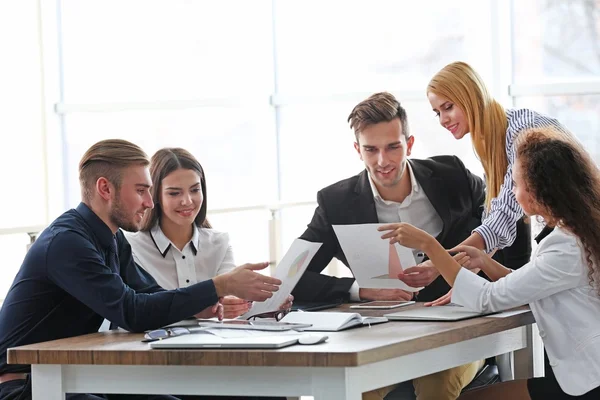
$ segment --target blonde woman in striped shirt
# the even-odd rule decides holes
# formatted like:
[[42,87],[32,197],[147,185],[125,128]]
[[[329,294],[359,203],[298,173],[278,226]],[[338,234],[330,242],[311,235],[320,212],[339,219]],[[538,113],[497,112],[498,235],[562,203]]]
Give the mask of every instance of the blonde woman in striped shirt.
[[[454,62],[441,69],[430,81],[427,88],[428,99],[441,125],[447,129],[458,140],[471,133],[473,147],[484,168],[486,185],[486,197],[482,223],[462,244],[471,246],[490,252],[510,246],[515,240],[518,220],[524,216],[523,210],[516,200],[513,192],[512,167],[515,161],[515,142],[520,133],[528,129],[550,126],[566,133],[567,131],[557,120],[528,109],[505,109],[491,96],[479,74],[469,64],[462,62]],[[419,278],[420,273],[407,275],[406,284],[413,285]],[[430,273],[433,266],[429,263],[422,268],[423,274],[433,275],[434,280],[439,275]],[[450,293],[431,304],[436,305],[450,302]]]

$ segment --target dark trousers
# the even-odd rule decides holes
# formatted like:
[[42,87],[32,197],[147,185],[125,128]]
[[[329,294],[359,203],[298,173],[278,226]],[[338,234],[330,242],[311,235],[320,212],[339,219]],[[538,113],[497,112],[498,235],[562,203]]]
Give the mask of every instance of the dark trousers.
[[[207,400],[211,399],[218,400],[269,400],[282,399],[270,397],[266,398],[262,397],[212,396],[177,396],[177,397],[165,395],[126,395],[116,394],[104,395],[82,394],[66,394],[66,400]],[[31,383],[30,374],[26,380],[14,380],[0,384],[0,400],[32,400]]]

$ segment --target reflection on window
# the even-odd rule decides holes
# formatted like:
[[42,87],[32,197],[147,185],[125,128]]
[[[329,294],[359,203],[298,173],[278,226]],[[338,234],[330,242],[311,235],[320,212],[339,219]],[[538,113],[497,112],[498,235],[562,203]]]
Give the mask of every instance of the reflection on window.
[[582,95],[580,96],[568,96],[526,97],[518,98],[516,102],[517,106],[521,107],[530,108],[556,118],[572,132],[582,141],[588,151],[593,157],[596,163],[600,164],[600,141],[598,133],[600,132],[600,95]]
[[520,1],[513,0],[514,20],[514,31],[515,81],[525,83],[529,79],[571,77],[597,77],[600,73],[600,2],[592,0],[536,0]]

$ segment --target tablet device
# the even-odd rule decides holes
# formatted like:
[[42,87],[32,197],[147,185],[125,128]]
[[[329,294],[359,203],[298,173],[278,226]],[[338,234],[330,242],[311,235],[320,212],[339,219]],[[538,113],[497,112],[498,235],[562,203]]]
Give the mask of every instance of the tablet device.
[[238,348],[253,349],[257,348],[270,349],[276,349],[296,344],[301,334],[297,335],[265,336],[255,337],[223,338],[208,334],[191,334],[187,335],[179,336],[153,342],[149,344],[152,349],[158,349],[179,348],[188,349],[193,348],[209,349],[232,348]]
[[420,307],[383,315],[390,320],[411,321],[456,321],[493,314],[492,312],[481,313],[469,310],[463,307],[454,305],[446,305],[442,306]]
[[321,302],[310,302],[294,301],[292,307],[292,311],[299,311],[297,310],[306,311],[316,311],[334,308],[339,306],[343,303],[340,299],[339,301]]
[[410,305],[415,303],[415,301],[372,301],[364,303],[356,304],[349,307],[352,309],[392,309],[405,306]]
[[226,320],[221,322],[213,320],[198,320],[199,326],[204,327],[231,329],[255,330],[272,331],[281,331],[301,329],[311,327],[313,324],[299,323],[289,323],[271,320],[239,320]]

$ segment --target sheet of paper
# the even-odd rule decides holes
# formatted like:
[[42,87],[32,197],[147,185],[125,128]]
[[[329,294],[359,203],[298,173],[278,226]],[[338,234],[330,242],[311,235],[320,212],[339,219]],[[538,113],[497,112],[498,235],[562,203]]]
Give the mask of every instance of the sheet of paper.
[[377,231],[377,228],[384,224],[358,224],[354,225],[333,225],[333,229],[360,288],[396,288],[414,292],[423,289],[410,287],[397,278],[398,273],[405,269],[416,265],[412,249],[395,244],[390,245],[388,240],[381,239],[382,232]]
[[301,239],[296,239],[292,244],[276,268],[273,276],[281,280],[282,283],[278,291],[270,298],[263,302],[255,302],[247,313],[243,314],[240,318],[245,319],[249,318],[254,315],[275,311],[285,302],[300,279],[312,259],[322,244],[309,242]]

